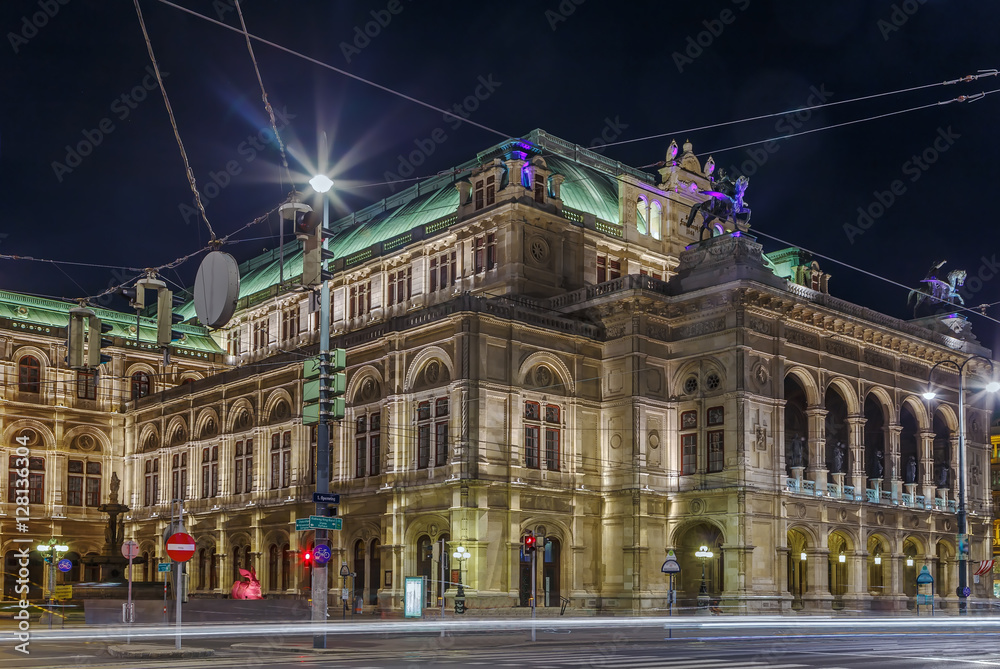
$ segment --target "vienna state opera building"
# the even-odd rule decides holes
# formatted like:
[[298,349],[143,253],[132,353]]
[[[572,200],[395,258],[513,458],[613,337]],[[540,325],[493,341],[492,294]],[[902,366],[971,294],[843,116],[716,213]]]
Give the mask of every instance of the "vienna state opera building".
[[[992,575],[972,576],[993,551],[989,429],[992,406],[980,391],[989,380],[986,362],[976,358],[966,368],[965,455],[960,459],[958,377],[950,365],[934,369],[937,398],[923,398],[935,363],[989,356],[960,315],[900,320],[836,298],[819,264],[797,248],[765,253],[743,217],[742,189],[729,215],[706,216],[723,177],[685,145],[670,144],[663,167],[649,174],[537,130],[487,149],[457,168],[331,223],[331,347],[347,350],[346,418],[331,425],[331,491],[339,493],[342,530],[331,532],[331,601],[339,601],[343,562],[354,576],[346,585],[368,610],[400,610],[405,576],[428,577],[428,605],[453,598],[461,581],[471,610],[528,606],[534,567],[537,605],[587,612],[657,612],[667,609],[669,578],[660,570],[670,550],[677,556],[677,607],[694,606],[701,588],[726,611],[897,610],[913,606],[921,567],[934,576],[938,607],[958,608],[960,462],[965,464],[972,605],[992,599]],[[32,530],[68,544],[73,567],[59,583],[97,580],[85,558],[102,552],[112,477],[120,478],[125,536],[141,544],[137,580],[157,581],[173,500],[184,500],[185,526],[198,545],[188,568],[191,597],[227,597],[240,568],[254,568],[266,598],[308,598],[313,532],[296,530],[295,520],[314,513],[316,429],[302,421],[304,363],[319,350],[318,292],[301,289],[302,244],[295,240],[240,265],[241,289],[234,318],[215,332],[198,325],[193,302],[177,308],[185,320],[167,361],[155,342],[154,314],[93,309],[111,328],[110,358],[98,374],[66,369],[68,303],[0,291],[0,445],[10,475],[1,479],[0,546],[4,554],[4,599],[12,598],[16,570],[15,453],[19,437],[30,449]],[[521,549],[527,533],[545,540],[532,562]],[[41,556],[32,553],[32,582],[42,579]],[[449,558],[459,545],[470,556]]]

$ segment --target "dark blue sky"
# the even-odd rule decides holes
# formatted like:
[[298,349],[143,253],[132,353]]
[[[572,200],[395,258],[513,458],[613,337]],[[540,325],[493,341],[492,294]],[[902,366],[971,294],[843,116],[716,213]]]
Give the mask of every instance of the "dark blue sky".
[[[250,32],[444,109],[465,102],[471,121],[514,136],[538,127],[584,146],[601,137],[625,140],[800,107],[822,98],[830,102],[940,82],[1000,65],[993,28],[1000,19],[1000,5],[938,1],[805,3],[794,0],[713,0],[697,3],[613,3],[573,0],[488,4],[399,1],[244,0],[244,11]],[[192,200],[162,99],[147,72],[150,63],[132,2],[126,0],[6,0],[0,11],[0,252],[128,267],[158,265],[202,247],[207,231],[186,210]],[[969,303],[975,305],[1000,300],[994,221],[998,94],[972,104],[951,104],[758,146],[720,152],[724,147],[1000,88],[996,77],[969,84],[938,87],[780,118],[675,135],[679,143],[689,137],[698,156],[753,173],[747,196],[756,229],[914,286],[935,259],[970,272]],[[467,160],[499,137],[354,80],[257,42],[254,47],[296,179],[315,167],[318,130],[329,133],[341,214],[393,193],[383,182],[395,175],[428,176]],[[185,145],[217,235],[226,235],[277,204],[289,187],[279,183],[280,154],[271,139],[256,79],[243,37],[154,0],[140,0]],[[110,270],[0,261],[0,287],[72,298],[98,292],[125,275]],[[835,295],[906,318],[905,291],[821,260]],[[638,167],[663,160],[669,137],[605,148],[605,155]],[[276,226],[259,225],[226,249],[242,260],[277,244]],[[179,4],[238,27],[230,0],[178,0]],[[983,344],[996,348],[994,324],[975,318]],[[858,207],[874,215],[866,230],[844,230],[859,218]],[[192,281],[196,260],[170,275],[176,282]],[[425,146],[420,165],[401,164],[419,146]],[[761,236],[768,251],[780,246]]]

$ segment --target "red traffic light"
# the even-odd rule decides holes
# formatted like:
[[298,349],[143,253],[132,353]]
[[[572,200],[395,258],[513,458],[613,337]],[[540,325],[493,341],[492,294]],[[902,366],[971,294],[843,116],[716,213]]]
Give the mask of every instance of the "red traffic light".
[[526,535],[524,538],[524,548],[526,552],[530,552],[535,550],[536,544],[536,537],[533,535]]
[[312,553],[308,551],[306,553],[305,551],[303,558],[305,563],[310,563],[312,559]]

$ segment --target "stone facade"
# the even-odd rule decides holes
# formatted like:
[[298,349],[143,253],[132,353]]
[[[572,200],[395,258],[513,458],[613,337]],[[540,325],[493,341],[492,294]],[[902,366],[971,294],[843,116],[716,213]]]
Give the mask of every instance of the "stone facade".
[[[686,225],[688,213],[713,183],[689,145],[668,157],[657,178],[537,131],[481,152],[458,181],[437,177],[333,224],[332,345],[348,350],[348,418],[331,429],[331,489],[341,494],[342,532],[333,532],[332,586],[342,561],[358,576],[350,586],[367,606],[399,608],[404,575],[441,579],[435,544],[444,540],[446,557],[460,544],[472,555],[463,565],[445,557],[445,581],[466,583],[470,607],[497,608],[528,603],[531,564],[521,559],[521,538],[528,530],[551,541],[536,563],[539,604],[590,610],[652,611],[666,608],[667,580],[659,569],[670,549],[681,563],[679,604],[693,605],[703,581],[709,596],[736,610],[899,608],[912,602],[914,576],[925,563],[937,577],[942,603],[954,603],[958,425],[953,375],[935,378],[952,393],[933,403],[920,398],[933,363],[990,354],[977,343],[880,314],[829,295],[829,275],[798,251],[765,255],[746,227],[721,222],[707,241]],[[255,567],[267,597],[303,596],[311,581],[302,557],[311,549],[312,534],[294,531],[295,519],[313,512],[315,432],[301,422],[302,360],[317,350],[318,321],[308,296],[277,280],[274,252],[241,267],[246,292],[234,320],[215,336],[225,345],[229,370],[128,403],[118,420],[125,500],[133,509],[128,530],[148,556],[160,556],[172,498],[186,498],[187,529],[199,542],[189,584],[194,594],[224,595],[240,567]],[[968,406],[968,493],[973,560],[990,556],[991,507],[988,467],[987,410]],[[288,250],[282,275],[295,277],[302,256]],[[703,561],[693,554],[704,544],[714,555]]]

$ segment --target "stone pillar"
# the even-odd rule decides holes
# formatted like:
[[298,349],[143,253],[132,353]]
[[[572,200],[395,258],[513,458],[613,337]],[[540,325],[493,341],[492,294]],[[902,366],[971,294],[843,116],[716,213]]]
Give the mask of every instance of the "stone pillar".
[[891,424],[886,429],[886,464],[888,471],[885,478],[889,479],[893,501],[901,504],[904,477],[901,460],[900,445],[900,437],[903,426],[896,424]]
[[854,487],[856,492],[861,491],[862,495],[867,488],[864,435],[864,427],[866,420],[863,416],[852,415],[847,417],[848,431],[848,448],[850,455],[849,471],[851,483]]
[[825,418],[828,412],[821,406],[807,407],[806,413],[808,422],[808,447],[809,459],[807,473],[814,480],[817,490],[825,490],[827,481],[826,449],[825,434]]
[[905,555],[895,553],[887,557],[883,556],[883,560],[888,559],[889,581],[884,595],[892,600],[891,606],[893,610],[906,610],[906,598],[904,586]]
[[920,451],[919,455],[920,463],[920,480],[922,491],[921,493],[932,505],[935,494],[935,478],[933,455],[933,447],[934,431],[922,431],[919,433],[920,441]]
[[867,572],[868,560],[867,552],[857,550],[847,553],[847,590],[844,596],[844,603],[845,609],[854,610],[866,610],[870,608],[871,597],[868,593],[868,576]]
[[[953,493],[952,499],[957,501],[959,497],[959,481],[961,473],[959,466],[959,437],[955,432],[949,438],[949,442],[951,454],[950,463],[952,479],[949,483]],[[966,456],[965,461],[967,490],[966,488],[966,502],[968,505],[968,488],[969,478],[967,472],[969,465],[968,459]]]
[[828,577],[829,571],[829,550],[825,547],[807,547],[805,551],[807,555],[805,592],[803,598],[806,610],[831,610],[833,597],[830,591],[830,585]]

